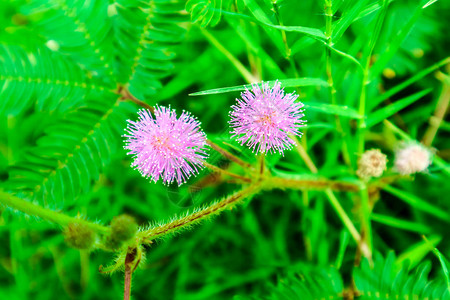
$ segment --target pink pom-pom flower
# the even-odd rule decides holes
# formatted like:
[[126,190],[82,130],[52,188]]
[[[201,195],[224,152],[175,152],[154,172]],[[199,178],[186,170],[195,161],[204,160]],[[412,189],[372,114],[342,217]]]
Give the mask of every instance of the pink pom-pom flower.
[[428,167],[432,162],[432,155],[431,151],[424,146],[418,143],[411,142],[403,144],[396,152],[395,160],[394,164],[396,169],[401,175],[408,175],[420,172],[426,171]]
[[187,112],[183,112],[178,119],[175,110],[165,107],[157,106],[154,113],[154,118],[149,110],[143,109],[138,112],[139,116],[139,120],[135,122],[128,119],[128,125],[126,129],[125,149],[129,150],[128,154],[134,155],[134,159],[131,166],[138,170],[143,176],[156,182],[161,178],[164,184],[169,184],[175,181],[180,185],[184,183],[191,176],[198,173],[203,167],[204,160],[208,157],[206,146],[206,135],[200,128],[200,122],[193,117]]
[[232,129],[231,134],[242,145],[246,144],[249,148],[258,153],[269,153],[278,151],[281,155],[287,149],[291,149],[295,142],[288,136],[293,135],[301,136],[303,134],[299,130],[306,121],[301,119],[304,115],[302,112],[303,103],[294,101],[299,97],[295,93],[285,94],[283,89],[277,80],[271,89],[268,83],[262,83],[262,87],[257,84],[252,85],[252,91],[247,90],[241,94],[242,99],[236,99],[238,104],[231,106],[232,110],[230,114],[231,119],[229,123]]

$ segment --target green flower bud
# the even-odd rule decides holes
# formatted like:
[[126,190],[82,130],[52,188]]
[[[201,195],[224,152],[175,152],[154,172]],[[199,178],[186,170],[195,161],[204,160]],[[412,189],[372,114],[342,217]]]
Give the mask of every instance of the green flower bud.
[[113,249],[117,249],[121,247],[124,242],[134,237],[138,229],[138,225],[133,217],[128,215],[121,215],[113,218],[110,224],[111,231],[110,235],[106,237],[105,241],[105,245],[109,248]]
[[132,216],[126,215],[121,215],[113,218],[110,225],[111,229],[111,236],[116,240],[121,241],[125,241],[133,237],[137,231],[138,230],[138,226],[135,220]]
[[70,223],[64,231],[65,240],[68,245],[74,248],[81,249],[88,249],[92,248],[96,238],[96,234],[91,228],[86,225],[82,223]]

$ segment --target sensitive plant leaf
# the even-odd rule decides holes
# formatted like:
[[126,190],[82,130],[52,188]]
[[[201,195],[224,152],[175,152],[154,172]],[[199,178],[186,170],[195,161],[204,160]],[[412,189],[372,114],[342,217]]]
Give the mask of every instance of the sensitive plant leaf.
[[[287,87],[291,87],[314,86],[328,86],[328,83],[322,79],[318,78],[294,78],[290,79],[282,79],[278,80],[266,81],[265,82],[269,83],[269,87],[273,87],[276,81],[280,82],[282,87],[286,88]],[[243,91],[247,89],[251,89],[253,84],[248,84],[246,85],[236,86],[230,87],[220,88],[203,91],[192,93],[188,95],[193,96],[201,96],[205,95],[226,93],[230,92]]]
[[414,271],[409,271],[408,265],[403,264],[399,271],[397,267],[395,255],[391,252],[385,259],[380,255],[376,253],[372,267],[366,258],[363,260],[360,267],[354,269],[353,274],[355,285],[360,294],[359,299],[367,300],[376,298],[378,294],[388,299],[412,299],[416,298],[425,299],[439,299],[446,300],[450,299],[450,294],[447,290],[442,277],[440,277],[430,280],[429,275],[431,268],[430,262],[426,262],[420,265]]
[[75,204],[78,197],[89,190],[93,181],[98,180],[100,173],[105,165],[109,162],[111,155],[117,151],[121,142],[121,133],[125,125],[126,116],[131,107],[125,103],[118,102],[117,95],[110,93],[109,98],[105,92],[99,100],[92,100],[88,102],[88,106],[69,112],[54,124],[46,129],[46,135],[37,140],[37,146],[29,148],[23,155],[21,160],[11,167],[9,171],[9,178],[5,185],[6,189],[21,197],[33,200],[43,206],[53,208],[60,208]]
[[162,87],[161,79],[171,74],[175,68],[172,61],[175,57],[174,47],[183,40],[185,31],[179,24],[187,19],[182,14],[184,7],[184,1],[161,0],[163,1],[144,2],[137,0],[120,0],[115,3],[116,14],[113,18],[113,25],[115,41],[115,60],[114,69],[119,83],[127,86],[132,95],[139,99],[148,99]]
[[427,94],[433,90],[431,88],[426,90],[422,91],[409,96],[399,100],[396,100],[395,102],[375,111],[374,113],[370,114],[366,121],[366,126],[369,128],[377,124],[390,117],[396,113],[422,98]]
[[216,26],[220,21],[221,17],[222,5],[222,0],[190,0],[186,2],[186,9],[191,15],[191,21],[194,23],[199,23],[203,27],[211,26],[212,27]]
[[65,57],[44,47],[38,48],[33,52],[28,52],[18,46],[12,46],[0,45],[0,94],[2,99],[0,102],[0,113],[6,114],[15,115],[21,112],[25,109],[33,106],[39,111],[52,111],[56,109],[63,111],[76,107],[82,104],[90,93],[107,91],[108,87],[98,83],[93,79],[88,78],[80,67]]
[[54,50],[65,54],[74,62],[79,64],[90,71],[90,75],[100,78],[107,84],[112,85],[113,73],[112,65],[113,55],[113,48],[111,35],[112,31],[111,22],[107,12],[108,8],[108,1],[97,0],[87,1],[68,0],[60,1],[53,0],[49,1],[45,0],[40,0],[36,1],[31,1],[24,9],[24,13],[30,17],[30,19],[35,20],[35,26],[41,35],[42,35],[48,40],[47,44]]

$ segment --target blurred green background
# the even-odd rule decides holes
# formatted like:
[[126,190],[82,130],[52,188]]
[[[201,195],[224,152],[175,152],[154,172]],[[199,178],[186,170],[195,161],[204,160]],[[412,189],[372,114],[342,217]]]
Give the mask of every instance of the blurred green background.
[[[192,96],[188,94],[205,90],[246,84],[248,79],[243,68],[258,81],[303,77],[326,79],[326,48],[323,43],[299,32],[276,29],[268,25],[303,26],[326,31],[326,19],[323,1],[270,0],[252,1],[178,1],[0,1],[0,176],[2,188],[28,200],[73,216],[79,214],[107,225],[114,216],[126,213],[134,216],[140,225],[166,220],[177,214],[221,198],[238,189],[238,185],[223,183],[206,171],[179,188],[150,183],[129,167],[132,158],[126,156],[121,137],[127,119],[136,119],[137,106],[129,101],[117,101],[116,84],[124,84],[135,97],[150,104],[170,105],[180,111],[185,108],[199,118],[208,137],[247,161],[255,162],[254,154],[229,139],[228,112],[239,92]],[[244,205],[182,233],[156,242],[147,251],[147,258],[133,277],[133,299],[234,299],[262,298],[303,299],[300,289],[271,296],[280,280],[301,273],[301,278],[337,267],[346,286],[350,286],[356,248],[323,192],[275,191],[259,193]],[[433,66],[449,56],[450,1],[396,1],[332,1],[334,47],[361,62],[378,28],[380,33],[371,56],[366,115],[381,119],[365,132],[366,148],[379,148],[388,155],[389,167],[393,164],[395,147],[403,139],[380,121],[387,118],[411,138],[420,141],[430,125],[429,119],[450,99],[450,61]],[[103,275],[97,270],[113,261],[113,254],[97,250],[87,255],[66,246],[60,227],[2,206],[0,223],[0,299],[121,299],[123,291],[123,274]],[[384,256],[393,249],[399,259],[410,259],[414,265],[430,260],[432,277],[444,278],[443,265],[420,236],[426,235],[445,257],[450,257],[448,160],[450,155],[450,121],[445,116],[431,145],[442,163],[432,165],[427,171],[393,185],[398,194],[382,191],[373,197],[375,215],[391,217],[373,221],[374,250]],[[341,153],[342,138],[336,127],[334,110],[320,109],[320,104],[331,104],[329,89],[323,85],[285,89],[299,93],[299,99],[312,108],[305,111],[308,126],[302,139],[321,176],[333,179],[356,179],[356,119],[340,115],[349,148],[351,169],[346,165]],[[362,72],[353,60],[332,50],[331,57],[337,104],[358,110]],[[267,160],[274,173],[311,174],[295,150],[282,155],[273,154]],[[357,194],[336,193],[341,203],[359,228]],[[210,162],[223,166],[230,163],[212,151]],[[51,162],[47,167],[58,172],[55,176],[37,167],[43,160]],[[384,99],[379,95],[396,88],[398,92]],[[391,113],[383,109],[404,102]],[[61,148],[51,146],[50,139],[59,141]],[[74,147],[81,141],[88,149]],[[414,94],[412,101],[399,102]],[[79,159],[70,166],[72,155]]]

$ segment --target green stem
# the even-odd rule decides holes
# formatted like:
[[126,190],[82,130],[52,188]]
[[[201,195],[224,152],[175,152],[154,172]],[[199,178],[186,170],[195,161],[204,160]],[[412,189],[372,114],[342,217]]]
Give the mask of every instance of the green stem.
[[244,161],[238,157],[234,155],[228,151],[220,147],[220,146],[209,140],[207,140],[208,145],[215,150],[225,157],[241,166],[245,169],[249,169],[253,166],[252,165]]
[[362,241],[367,243],[367,246],[372,253],[372,239],[371,216],[371,212],[369,200],[369,195],[367,185],[366,183],[362,183],[360,193],[362,210],[361,208],[362,216],[362,226],[361,230],[362,234]]
[[380,12],[377,17],[374,30],[368,46],[367,51],[363,57],[362,61],[365,62],[363,65],[364,66],[362,79],[361,84],[361,92],[359,100],[359,115],[364,117],[358,120],[358,155],[360,155],[364,152],[365,144],[365,135],[366,125],[365,121],[366,107],[366,87],[368,83],[370,65],[372,54],[379,36],[384,18],[386,14],[388,4],[388,0],[383,0],[383,6]]
[[[332,74],[332,70],[331,49],[333,45],[332,38],[332,20],[333,16],[332,7],[332,0],[325,0],[325,8],[326,28],[325,35],[327,39],[327,46],[325,50],[326,56],[326,68],[327,80],[329,87],[329,89],[331,104],[335,105],[337,104],[336,95],[336,90],[334,86],[334,82]],[[336,128],[342,139],[342,152],[343,158],[346,164],[351,167],[351,162],[347,142],[345,138],[345,134],[341,122],[339,115],[335,115]]]
[[83,219],[71,217],[62,213],[61,213],[47,209],[17,197],[2,191],[0,191],[0,203],[5,205],[11,208],[16,209],[29,215],[32,215],[59,225],[65,227],[72,223],[81,223],[87,226],[92,229],[98,233],[102,234],[106,234],[109,232],[109,228],[99,224],[93,223]]
[[254,83],[258,81],[245,67],[239,60],[235,57],[209,32],[205,29],[201,28],[200,29],[202,33],[209,42],[214,46],[223,54],[224,54],[246,81],[250,83]]
[[331,189],[327,189],[325,192],[329,199],[331,204],[339,216],[342,221],[344,225],[350,233],[353,238],[358,246],[365,257],[370,258],[371,256],[371,251],[366,244],[362,242],[361,236],[350,219],[334,194]]
[[154,226],[146,230],[140,231],[137,235],[137,239],[143,244],[150,244],[153,240],[180,230],[185,229],[225,210],[232,208],[241,201],[259,192],[263,186],[262,182],[258,182],[219,201],[197,210],[191,213],[188,212],[181,217],[176,218],[164,224]]
[[251,179],[234,173],[228,171],[213,165],[206,162],[203,162],[204,165],[209,169],[215,172],[223,174],[240,180],[244,182],[250,183],[251,181]]
[[272,189],[285,189],[304,190],[308,190],[325,191],[330,190],[356,192],[358,192],[360,189],[359,185],[351,183],[330,180],[324,179],[290,179],[286,178],[272,177],[268,182],[268,186]]
[[[299,76],[294,60],[292,58],[292,52],[288,44],[287,40],[287,36],[285,30],[281,29],[282,38],[285,48],[285,57],[286,59],[289,63],[294,73],[295,78],[298,78]],[[279,25],[284,26],[282,19],[281,19],[278,6],[277,1],[272,1],[273,9],[276,19]]]

